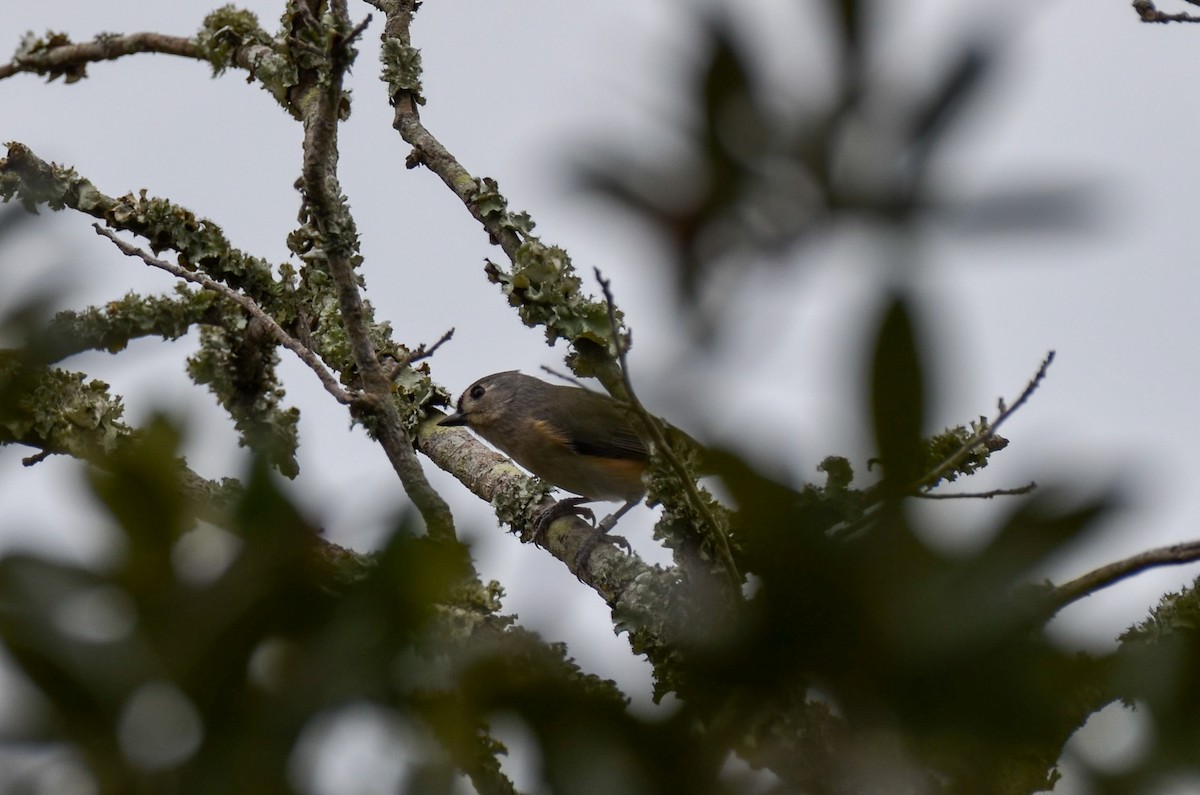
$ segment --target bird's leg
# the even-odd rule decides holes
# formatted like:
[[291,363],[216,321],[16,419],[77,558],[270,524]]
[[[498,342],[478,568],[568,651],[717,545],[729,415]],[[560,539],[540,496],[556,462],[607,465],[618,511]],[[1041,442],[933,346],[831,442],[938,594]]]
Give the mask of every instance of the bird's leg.
[[584,542],[576,556],[576,568],[582,568],[599,542],[603,540],[621,547],[627,552],[632,553],[630,544],[624,537],[611,534],[610,531],[621,517],[640,502],[640,498],[627,501],[623,506],[599,522],[596,528],[597,532]]
[[602,532],[607,533],[615,526],[618,520],[634,507],[640,503],[641,498],[639,497],[628,501],[620,508],[616,511],[602,519],[597,526]]

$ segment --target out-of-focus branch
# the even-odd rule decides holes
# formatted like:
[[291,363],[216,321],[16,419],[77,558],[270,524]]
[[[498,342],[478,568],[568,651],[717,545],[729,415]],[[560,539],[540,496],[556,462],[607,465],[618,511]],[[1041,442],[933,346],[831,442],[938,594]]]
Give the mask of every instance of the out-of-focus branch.
[[914,485],[912,491],[927,489],[937,484],[945,474],[958,465],[971,451],[995,438],[1000,427],[1020,408],[1024,405],[1040,385],[1055,357],[1054,350],[1048,352],[1035,374],[1012,405],[1008,406],[1002,398],[999,402],[998,413],[995,419],[989,423],[931,471],[925,474],[918,484]]
[[1200,560],[1200,541],[1192,541],[1146,551],[1098,568],[1062,585],[1056,587],[1050,592],[1045,607],[1047,620],[1068,605],[1122,580],[1152,568],[1192,563]]
[[1132,6],[1143,22],[1152,23],[1167,23],[1174,22],[1195,23],[1200,22],[1200,17],[1183,12],[1172,14],[1159,11],[1151,0],[1134,0]]

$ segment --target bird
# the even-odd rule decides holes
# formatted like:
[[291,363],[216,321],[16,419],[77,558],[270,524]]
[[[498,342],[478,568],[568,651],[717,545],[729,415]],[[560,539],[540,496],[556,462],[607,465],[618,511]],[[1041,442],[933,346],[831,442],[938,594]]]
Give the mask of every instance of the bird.
[[[569,512],[595,517],[590,510],[577,508],[584,502],[623,500],[625,505],[599,523],[598,528],[606,534],[622,516],[640,502],[646,491],[642,478],[650,459],[648,447],[633,426],[630,410],[612,398],[577,386],[555,385],[513,370],[490,374],[475,381],[460,395],[455,412],[439,420],[439,426],[466,426],[538,478],[580,497],[561,501],[550,516],[539,516],[535,523],[542,530],[555,518]],[[610,540],[628,546],[624,539],[613,535]]]

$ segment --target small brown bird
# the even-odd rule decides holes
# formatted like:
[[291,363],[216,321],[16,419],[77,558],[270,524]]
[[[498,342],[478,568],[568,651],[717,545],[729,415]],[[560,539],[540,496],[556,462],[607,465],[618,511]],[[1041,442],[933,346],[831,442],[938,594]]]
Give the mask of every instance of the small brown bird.
[[646,492],[641,478],[650,460],[648,450],[631,423],[628,410],[608,396],[571,386],[554,385],[512,370],[484,376],[469,387],[459,399],[456,412],[440,420],[439,426],[467,426],[534,475],[583,499],[562,501],[569,509],[591,500],[623,500],[626,504],[599,524],[606,533]]

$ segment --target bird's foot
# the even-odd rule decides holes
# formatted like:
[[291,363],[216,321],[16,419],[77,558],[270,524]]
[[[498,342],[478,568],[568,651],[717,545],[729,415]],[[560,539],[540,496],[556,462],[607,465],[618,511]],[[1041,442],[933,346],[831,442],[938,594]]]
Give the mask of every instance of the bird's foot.
[[535,517],[533,525],[533,541],[544,547],[546,534],[551,524],[559,518],[569,515],[575,515],[588,521],[595,530],[581,545],[575,557],[575,568],[579,569],[585,564],[601,541],[623,548],[627,552],[631,552],[631,547],[627,539],[609,532],[624,511],[619,511],[605,518],[597,524],[594,512],[583,505],[591,500],[581,497],[562,499]]
[[626,538],[608,532],[602,521],[581,545],[575,557],[575,567],[577,571],[583,568],[596,548],[602,541],[621,548],[627,553],[632,553],[631,546]]
[[574,515],[586,520],[595,528],[596,522],[594,511],[582,505],[590,501],[586,498],[576,497],[561,500],[538,514],[533,520],[533,540],[540,546],[544,546],[546,533],[553,522],[562,516]]

